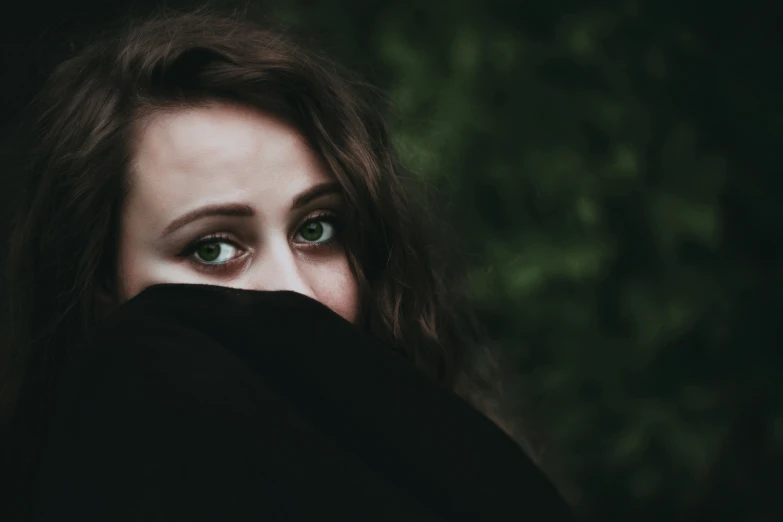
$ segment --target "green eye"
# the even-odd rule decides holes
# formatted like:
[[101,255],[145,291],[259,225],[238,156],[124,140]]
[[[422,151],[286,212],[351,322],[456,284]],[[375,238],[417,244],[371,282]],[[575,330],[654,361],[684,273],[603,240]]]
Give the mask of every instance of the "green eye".
[[309,222],[300,228],[298,235],[303,242],[312,243],[324,243],[330,241],[335,236],[335,227],[328,220],[322,219],[317,219]]
[[202,245],[198,248],[196,253],[201,260],[208,262],[212,262],[220,256],[221,249],[219,243],[210,243]]
[[236,257],[236,248],[228,242],[215,240],[213,241],[205,242],[197,246],[193,254],[199,261],[205,264],[213,264],[217,265],[226,263]]

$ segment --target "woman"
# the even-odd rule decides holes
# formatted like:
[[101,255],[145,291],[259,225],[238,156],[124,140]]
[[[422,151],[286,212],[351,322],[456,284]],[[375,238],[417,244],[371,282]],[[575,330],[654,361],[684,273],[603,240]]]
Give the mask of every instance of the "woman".
[[[307,337],[307,330],[283,341],[286,356],[321,342],[338,347],[334,359],[344,358],[343,345],[366,345],[359,331],[411,361],[432,383],[457,392],[478,406],[482,396],[470,386],[466,364],[473,336],[468,321],[457,314],[458,306],[431,260],[384,126],[372,104],[354,92],[353,83],[330,62],[300,48],[282,36],[235,19],[194,14],[157,17],[89,48],[57,68],[37,104],[41,113],[33,130],[36,141],[23,171],[7,264],[3,391],[4,425],[13,427],[12,469],[23,469],[19,499],[47,506],[34,514],[41,521],[67,513],[84,520],[106,518],[106,511],[79,512],[78,489],[101,487],[97,471],[77,484],[64,500],[52,500],[70,487],[68,466],[81,466],[59,456],[77,450],[58,448],[72,428],[77,441],[103,429],[68,425],[77,415],[67,408],[86,399],[74,390],[92,378],[89,369],[115,364],[94,356],[67,377],[65,369],[84,352],[114,354],[122,342],[139,334],[127,353],[137,358],[143,343],[158,343],[157,334],[173,340],[154,353],[162,353],[182,341],[150,326],[151,309],[168,326],[183,321],[221,345],[214,353],[234,350],[280,394],[290,379],[303,379],[295,367],[285,382],[263,373],[269,365],[286,365],[284,358],[262,361],[234,346],[264,330],[259,342],[268,342],[288,319],[279,310],[302,314],[321,337]],[[225,327],[206,333],[220,310],[232,310]],[[312,402],[291,400],[294,408],[317,415]],[[251,515],[286,519],[280,511],[260,509]],[[448,507],[435,518],[455,518],[455,496]],[[229,327],[243,332],[242,339],[221,337]],[[133,466],[147,454],[143,452],[115,467]],[[163,516],[159,503],[154,506],[144,520]],[[346,416],[343,422],[366,426],[367,422]],[[405,508],[399,518],[411,517],[419,508]],[[362,392],[372,396],[373,382],[364,382]],[[204,309],[190,305],[201,299],[212,303]],[[399,377],[388,377],[388,387],[398,387]],[[48,429],[50,450],[41,458]],[[365,465],[375,457],[368,453],[358,459]],[[189,421],[181,420],[169,427],[180,430]],[[136,490],[116,502],[140,497]],[[55,407],[60,395],[74,398]],[[154,423],[148,415],[133,425]],[[410,397],[411,408],[426,399]],[[153,373],[180,371],[177,365]],[[311,386],[317,372],[300,384]],[[317,408],[340,408],[338,401]],[[306,422],[327,429],[305,414]],[[302,358],[319,360],[303,351]]]

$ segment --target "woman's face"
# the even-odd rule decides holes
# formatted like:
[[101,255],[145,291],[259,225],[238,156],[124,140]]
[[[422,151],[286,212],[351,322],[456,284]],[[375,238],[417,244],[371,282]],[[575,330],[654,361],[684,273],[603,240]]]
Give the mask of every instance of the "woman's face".
[[254,290],[288,290],[311,296],[352,322],[357,318],[358,288],[348,262],[340,234],[340,218],[343,201],[339,187],[295,129],[273,117],[246,107],[219,104],[167,111],[154,115],[140,128],[131,169],[131,189],[122,212],[119,258],[122,299],[129,299],[151,285],[159,283],[207,284]]

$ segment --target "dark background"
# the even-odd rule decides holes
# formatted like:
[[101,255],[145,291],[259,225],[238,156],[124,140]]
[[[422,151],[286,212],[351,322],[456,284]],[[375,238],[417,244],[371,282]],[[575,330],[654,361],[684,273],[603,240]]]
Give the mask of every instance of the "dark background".
[[[582,516],[595,520],[783,520],[783,409],[781,337],[783,216],[780,159],[782,131],[780,13],[773,2],[638,1],[562,2],[367,0],[334,1],[272,0],[242,4],[225,0],[215,6],[244,8],[254,18],[278,20],[388,92],[398,110],[391,122],[403,158],[448,204],[450,219],[467,245],[472,270],[464,282],[486,327],[506,357],[513,410],[542,465]],[[145,13],[156,3],[75,0],[45,6],[30,2],[2,6],[0,115],[3,139],[13,135],[19,114],[52,66],[81,47],[87,34],[132,13]]]

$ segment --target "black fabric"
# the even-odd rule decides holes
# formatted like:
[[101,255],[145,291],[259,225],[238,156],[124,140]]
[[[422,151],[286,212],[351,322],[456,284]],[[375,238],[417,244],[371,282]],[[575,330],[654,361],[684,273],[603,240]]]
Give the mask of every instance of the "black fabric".
[[571,520],[570,513],[550,483],[502,431],[454,395],[431,384],[397,354],[379,348],[358,329],[316,301],[291,292],[259,292],[198,285],[154,285],[123,305],[92,332],[75,364],[66,373],[43,454],[35,504],[35,521],[215,521],[352,520],[373,521],[540,520],[550,522]]

